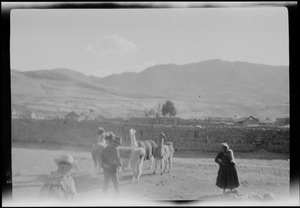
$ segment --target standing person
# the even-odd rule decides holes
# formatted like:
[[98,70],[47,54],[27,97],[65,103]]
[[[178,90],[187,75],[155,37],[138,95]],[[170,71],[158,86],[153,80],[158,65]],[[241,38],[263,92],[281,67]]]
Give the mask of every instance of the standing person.
[[227,143],[222,143],[222,149],[217,155],[215,159],[215,162],[219,164],[219,169],[216,184],[218,187],[223,189],[223,194],[225,194],[225,189],[230,189],[231,191],[239,186],[239,182],[236,168],[234,156],[233,152],[229,147]]
[[54,159],[54,161],[57,165],[58,167],[57,171],[51,173],[48,177],[41,189],[40,188],[39,196],[41,199],[60,200],[60,201],[69,200],[75,198],[77,195],[77,193],[74,180],[70,174],[71,169],[76,166],[76,163],[74,159],[71,155],[63,155],[62,157]]
[[115,137],[114,133],[110,131],[108,132],[107,132],[104,138],[104,139],[106,143],[108,147],[112,141]]
[[121,165],[121,161],[118,146],[122,145],[122,138],[115,136],[112,132],[106,139],[110,140],[109,145],[104,149],[103,156],[103,163],[102,168],[103,166],[104,177],[103,192],[106,194],[108,190],[108,187],[110,179],[112,180],[116,194],[119,195],[119,181],[117,175],[117,168],[122,166]]

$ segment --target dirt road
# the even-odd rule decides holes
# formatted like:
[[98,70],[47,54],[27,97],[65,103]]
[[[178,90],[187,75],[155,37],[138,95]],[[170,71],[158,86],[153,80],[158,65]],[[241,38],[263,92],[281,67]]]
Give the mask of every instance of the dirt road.
[[[217,203],[222,197],[222,190],[215,186],[218,166],[214,161],[215,153],[187,152],[175,152],[173,162],[173,168],[171,173],[161,176],[159,171],[153,176],[153,168],[148,171],[149,161],[145,161],[143,168],[143,174],[139,184],[130,184],[131,171],[126,171],[120,181],[120,197],[115,200],[114,195],[113,187],[109,186],[109,195],[103,198],[102,191],[103,176],[95,174],[93,163],[89,151],[67,147],[60,147],[40,145],[31,145],[13,144],[12,149],[13,198],[14,205],[36,202],[38,192],[45,178],[51,171],[55,171],[57,167],[53,161],[54,158],[66,153],[73,155],[78,163],[78,169],[73,169],[71,173],[75,181],[78,193],[76,204],[81,203],[84,205],[99,205],[125,203],[144,205],[147,204],[151,205],[157,203],[175,203],[176,200],[189,200],[198,203],[192,200],[201,200],[207,202]],[[269,153],[264,151],[253,153],[236,153],[235,156],[240,185],[237,190],[242,199],[246,197],[253,192],[262,195],[266,193],[272,193],[276,198],[276,204],[287,200],[289,196],[289,155]]]

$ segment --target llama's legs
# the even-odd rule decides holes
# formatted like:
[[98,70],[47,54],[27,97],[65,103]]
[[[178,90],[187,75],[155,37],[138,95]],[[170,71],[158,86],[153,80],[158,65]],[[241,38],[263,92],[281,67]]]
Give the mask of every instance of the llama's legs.
[[103,174],[102,163],[103,162],[102,158],[98,158],[97,161],[97,166],[98,174]]
[[138,185],[139,184],[139,180],[141,175],[141,171],[139,170],[138,169],[136,178],[137,180]]
[[[93,158],[93,159],[95,170],[96,175],[98,172],[98,162],[96,158]],[[94,156],[93,155],[93,157],[94,157]]]
[[151,168],[153,164],[154,157],[152,155],[150,158],[150,165],[148,169],[151,170]]
[[131,183],[135,182],[134,181],[134,180],[136,173],[134,169],[133,171],[133,175],[132,176]]
[[155,162],[154,160],[155,164],[154,170],[153,174],[155,174],[158,163],[159,160],[155,158]]
[[165,159],[165,162],[164,173],[166,173],[167,165],[168,167],[168,159]]
[[161,159],[161,175],[163,175],[163,171],[164,163],[164,159]]
[[136,164],[131,164],[133,174],[132,178],[131,183],[133,183],[135,178],[137,175],[137,168]]
[[92,150],[91,154],[94,165],[95,171],[97,174],[97,163],[96,158],[94,154],[94,150]]
[[171,172],[172,166],[172,154],[171,157],[169,159],[169,174]]
[[122,178],[123,176],[123,168],[121,167],[120,166],[117,170],[118,178]]
[[142,174],[143,160],[145,158],[141,158],[140,162],[137,168],[137,182],[139,185],[139,180]]

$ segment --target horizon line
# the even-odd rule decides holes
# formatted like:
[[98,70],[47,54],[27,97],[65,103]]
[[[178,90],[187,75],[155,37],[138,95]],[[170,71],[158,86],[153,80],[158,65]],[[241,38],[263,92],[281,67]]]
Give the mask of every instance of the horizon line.
[[98,75],[85,74],[85,73],[80,71],[71,69],[67,67],[63,67],[49,68],[29,70],[24,71],[20,70],[10,67],[10,70],[12,70],[20,72],[26,72],[45,71],[49,71],[59,69],[64,69],[79,73],[80,73],[86,76],[92,76],[100,78],[102,78],[114,75],[120,75],[126,73],[134,73],[136,74],[144,71],[150,68],[158,66],[163,66],[170,65],[181,66],[193,64],[197,64],[202,62],[213,61],[220,61],[234,63],[238,63],[238,62],[242,63],[255,64],[268,66],[279,67],[289,67],[289,64],[285,65],[276,65],[261,63],[252,62],[244,61],[232,61],[226,60],[219,58],[211,58],[213,59],[200,60],[202,61],[188,63],[182,64],[166,63],[156,64],[152,66],[147,67],[142,70],[138,72],[131,71],[127,71],[118,73],[113,73],[109,75],[103,76],[102,77]]

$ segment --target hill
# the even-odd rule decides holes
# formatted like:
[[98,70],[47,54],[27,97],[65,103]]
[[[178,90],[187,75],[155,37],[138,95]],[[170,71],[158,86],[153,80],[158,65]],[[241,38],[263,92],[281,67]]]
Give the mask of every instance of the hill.
[[45,114],[65,114],[71,110],[82,111],[88,111],[92,109],[99,114],[109,117],[120,116],[136,116],[143,115],[143,110],[152,108],[170,98],[177,108],[178,116],[188,118],[203,116],[212,116],[231,117],[235,115],[245,116],[250,115],[265,118],[285,117],[289,115],[289,66],[274,66],[242,62],[231,62],[217,59],[200,62],[182,65],[168,64],[152,66],[138,73],[128,72],[120,74],[115,74],[101,78],[93,76],[89,76],[67,69],[54,69],[23,72],[11,70],[11,80],[12,102],[13,107],[21,106]]

